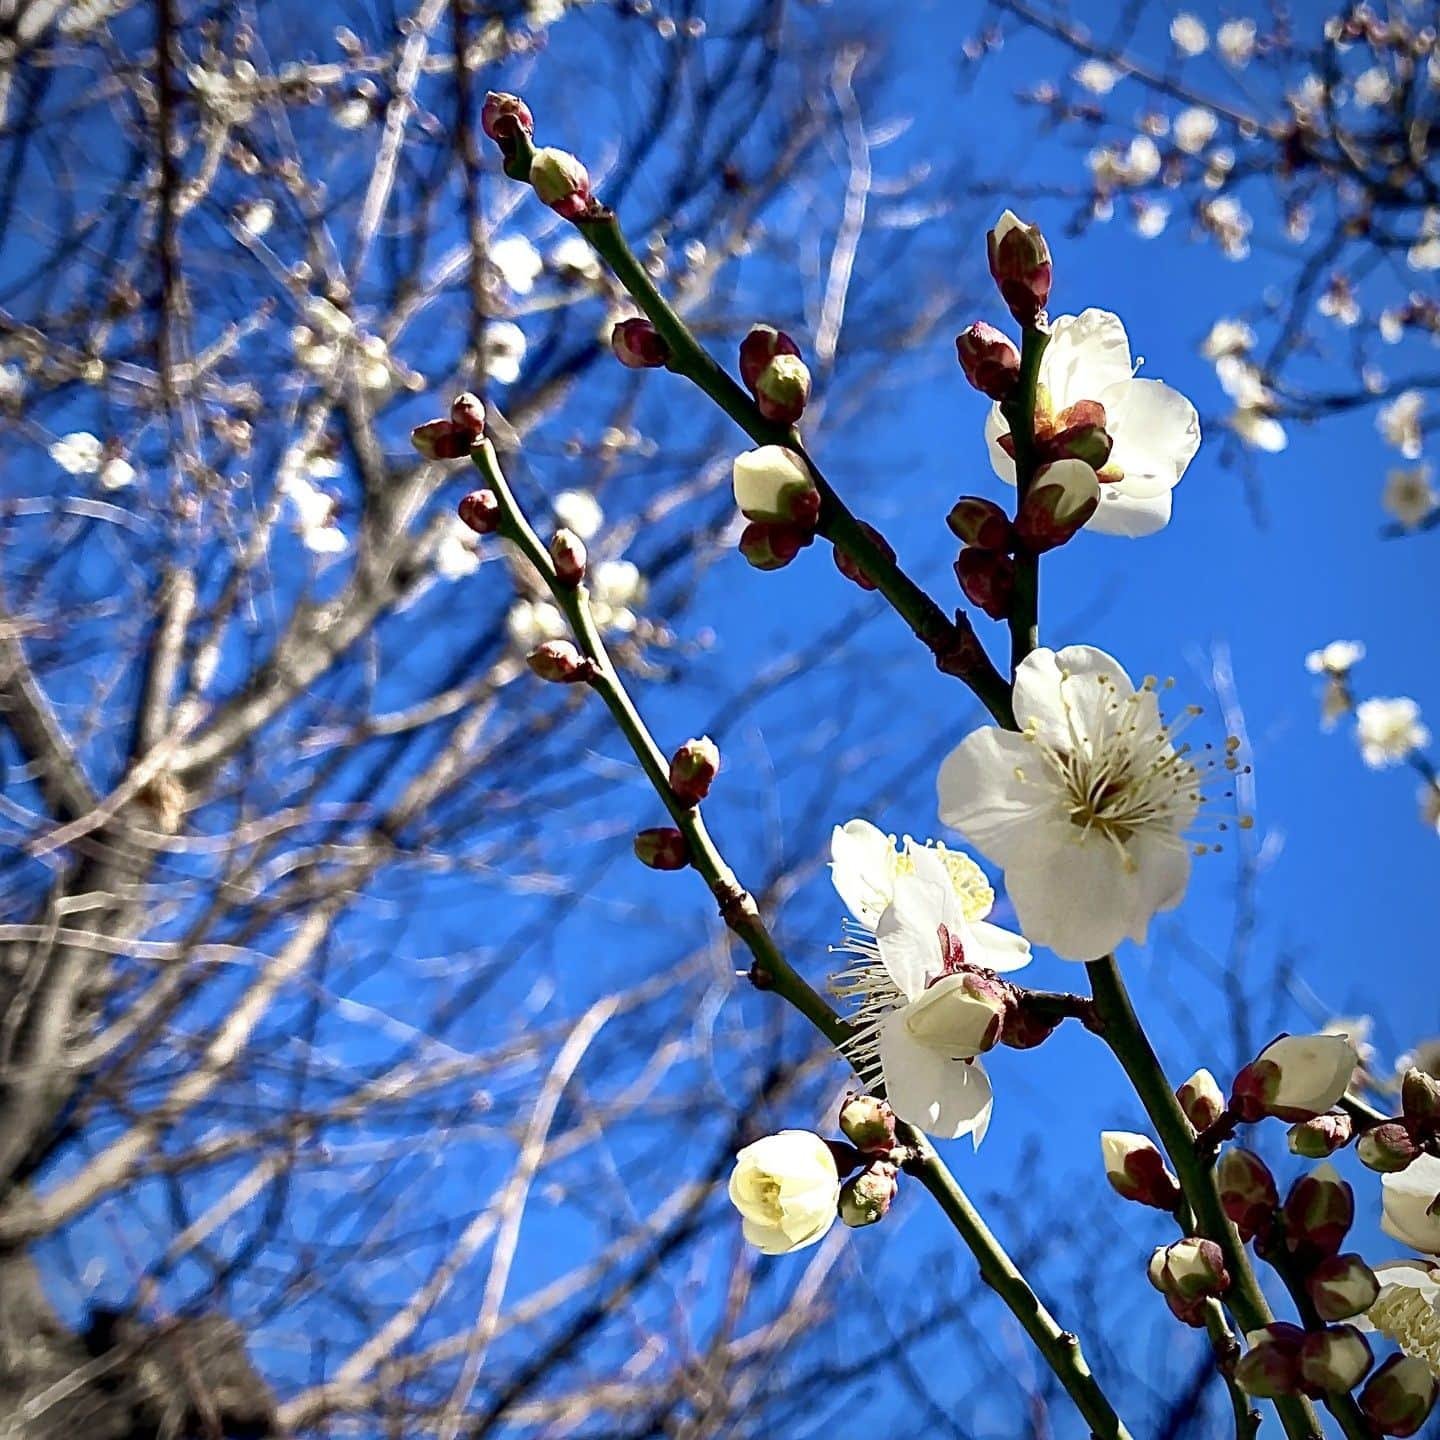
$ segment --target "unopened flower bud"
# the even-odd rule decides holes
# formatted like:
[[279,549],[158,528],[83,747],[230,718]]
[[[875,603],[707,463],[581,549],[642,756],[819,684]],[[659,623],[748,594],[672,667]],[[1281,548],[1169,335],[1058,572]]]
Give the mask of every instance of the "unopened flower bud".
[[427,459],[439,459],[443,460],[463,458],[469,455],[472,444],[472,435],[449,419],[437,419],[422,424],[411,430],[411,443],[415,450]]
[[1236,1226],[1242,1238],[1247,1240],[1265,1231],[1269,1226],[1279,1205],[1278,1191],[1272,1174],[1260,1157],[1240,1146],[1230,1146],[1221,1154],[1217,1167],[1217,1178],[1222,1206],[1227,1216]]
[[886,1161],[876,1160],[841,1186],[838,1204],[839,1217],[848,1227],[861,1228],[875,1223],[884,1218],[898,1192],[898,1171],[896,1166]]
[[1412,1065],[1406,1072],[1402,1081],[1402,1110],[1407,1124],[1418,1134],[1433,1134],[1440,1129],[1440,1079]]
[[755,568],[766,571],[780,569],[792,562],[800,550],[810,545],[814,538],[814,530],[800,525],[757,521],[746,526],[739,539],[738,548],[748,563]]
[[453,424],[468,434],[473,442],[485,434],[485,411],[483,401],[471,391],[462,393],[452,401],[450,419]]
[[617,322],[611,331],[611,347],[616,358],[628,368],[660,368],[669,363],[670,347],[648,319],[635,317]]
[[975,546],[967,546],[960,551],[953,567],[964,596],[993,619],[1003,619],[1008,615],[1014,588],[1015,562],[1009,555]]
[[678,748],[671,759],[669,771],[669,785],[676,797],[684,804],[693,805],[704,799],[720,769],[721,757],[717,746],[709,736],[689,740]]
[[500,524],[500,508],[498,500],[491,490],[479,489],[466,494],[459,503],[457,509],[460,520],[475,533],[482,535],[493,533]]
[[896,1119],[893,1111],[885,1100],[869,1094],[855,1094],[847,1097],[840,1110],[838,1124],[843,1134],[862,1152],[889,1152],[896,1145]]
[[1177,1181],[1167,1168],[1159,1151],[1146,1136],[1130,1132],[1105,1131],[1100,1136],[1106,1175],[1111,1185],[1122,1197],[1166,1211],[1173,1210],[1179,1201],[1181,1193]]
[[1354,1133],[1354,1123],[1350,1116],[1342,1112],[1332,1112],[1293,1124],[1288,1134],[1288,1142],[1291,1152],[1312,1159],[1324,1159],[1348,1144]]
[[903,1023],[907,1034],[922,1046],[953,1059],[971,1059],[995,1046],[1011,1001],[1009,987],[999,979],[968,971],[944,976],[927,986],[920,996],[905,1007]]
[[1367,1419],[1383,1436],[1412,1437],[1421,1429],[1435,1404],[1437,1395],[1437,1382],[1423,1360],[1405,1355],[1395,1355],[1386,1360],[1367,1381],[1359,1397],[1359,1406]]
[[486,136],[500,145],[503,151],[520,134],[533,138],[535,124],[530,109],[520,97],[509,93],[492,91],[487,93],[481,108],[481,127]]
[[1009,517],[1001,507],[992,501],[976,496],[962,496],[947,514],[947,525],[956,536],[966,543],[987,550],[1005,552],[1014,548],[1015,537]]
[[586,214],[593,204],[588,173],[582,162],[574,155],[555,147],[546,147],[536,151],[531,164],[529,180],[538,198],[563,218],[576,219]]
[[561,528],[552,537],[549,548],[558,579],[564,585],[572,587],[577,586],[585,578],[587,554],[583,541],[569,529]]
[[1197,1237],[1187,1237],[1165,1248],[1159,1288],[1182,1301],[1188,1302],[1223,1293],[1230,1286],[1230,1277],[1225,1267],[1223,1254],[1217,1242]]
[[1249,1123],[1267,1115],[1290,1121],[1302,1121],[1324,1113],[1338,1102],[1351,1082],[1359,1055],[1348,1036],[1319,1034],[1300,1036],[1283,1036],[1272,1043],[1236,1076],[1231,1098],[1232,1107]]
[[1373,1354],[1363,1334],[1354,1326],[1341,1324],[1308,1334],[1301,1347],[1300,1372],[1304,1386],[1321,1394],[1345,1393],[1357,1385],[1373,1364]]
[[811,377],[807,366],[798,356],[780,355],[774,358],[757,377],[754,388],[757,406],[763,416],[767,419],[780,424],[793,424],[802,415],[810,395]]
[[1306,1288],[1318,1317],[1327,1322],[1341,1321],[1365,1313],[1379,1296],[1380,1285],[1376,1275],[1359,1254],[1348,1253],[1331,1256],[1319,1262],[1306,1277]]
[[1052,280],[1052,263],[1048,245],[1039,229],[1022,221],[1007,208],[987,236],[987,250],[990,272],[1012,315],[1023,326],[1032,328],[1048,303]]
[[1306,1333],[1300,1327],[1284,1322],[1276,1322],[1249,1333],[1246,1338],[1248,1348],[1236,1363],[1234,1374],[1235,1383],[1245,1393],[1258,1398],[1276,1398],[1296,1393],[1301,1383],[1299,1360]]
[[739,365],[742,381],[753,394],[760,376],[777,356],[799,356],[799,348],[789,335],[770,325],[758,324],[753,326],[739,347]]
[[540,678],[551,682],[574,683],[588,681],[594,674],[593,663],[581,654],[574,644],[565,640],[551,640],[542,643],[527,655],[527,665]]
[[1225,1099],[1216,1079],[1210,1070],[1201,1067],[1176,1090],[1176,1098],[1187,1118],[1198,1133],[1202,1132],[1219,1120],[1225,1109]]
[[956,337],[957,356],[965,377],[973,388],[995,401],[1003,401],[1009,398],[1018,383],[1021,359],[1019,350],[1004,333],[984,322],[976,322]]
[[689,846],[683,834],[675,827],[653,827],[639,831],[634,838],[633,846],[636,857],[649,868],[664,871],[675,871],[685,868],[690,862]]
[[1064,459],[1043,466],[1036,472],[1014,523],[1016,533],[1026,548],[1033,553],[1042,553],[1068,542],[1093,515],[1099,504],[1100,486],[1094,470],[1082,460]]
[[1166,1289],[1165,1268],[1168,1246],[1159,1246],[1153,1252],[1147,1267],[1147,1277],[1151,1285],[1157,1290],[1163,1293]]
[[[832,546],[832,554],[837,568],[841,574],[867,592],[877,589],[877,580],[869,574],[861,562],[843,544],[837,543]],[[896,552],[886,539],[872,526],[866,522],[860,521],[859,526],[887,559],[893,561]]]
[[1053,431],[1043,443],[1043,453],[1048,460],[1073,459],[1082,460],[1099,473],[1109,459],[1113,446],[1113,440],[1106,428],[1107,420],[1104,406],[1097,401],[1079,401],[1053,418]]
[[1314,1260],[1338,1253],[1354,1220],[1354,1192],[1329,1163],[1325,1163],[1297,1180],[1286,1197],[1283,1212],[1287,1248]]
[[1381,1173],[1395,1173],[1406,1169],[1423,1152],[1404,1123],[1386,1122],[1363,1132],[1356,1144],[1357,1156],[1366,1167]]
[[733,486],[737,506],[747,519],[814,527],[818,518],[821,498],[808,466],[796,452],[780,445],[768,445],[740,454],[733,463]]
[[1054,1008],[1035,1001],[1023,990],[1016,994],[1002,1024],[1000,1043],[1010,1048],[1022,1050],[1034,1048],[1049,1038],[1063,1021],[1064,1015]]

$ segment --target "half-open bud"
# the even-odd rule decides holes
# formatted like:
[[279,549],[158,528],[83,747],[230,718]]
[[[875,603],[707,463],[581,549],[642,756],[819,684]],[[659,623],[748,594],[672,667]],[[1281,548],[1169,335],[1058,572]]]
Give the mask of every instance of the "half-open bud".
[[690,862],[690,853],[688,843],[682,833],[674,827],[654,827],[640,830],[634,838],[633,846],[636,857],[649,868],[664,871],[675,871],[685,868]]
[[485,434],[485,406],[479,396],[467,391],[463,392],[452,401],[450,419],[452,423],[470,435],[473,443]]
[[1201,1067],[1176,1089],[1176,1098],[1190,1123],[1198,1131],[1204,1131],[1219,1120],[1225,1109],[1225,1098],[1212,1071]]
[[796,452],[780,445],[768,445],[740,454],[733,463],[733,489],[738,508],[749,520],[814,527],[819,515],[821,497],[808,467]]
[[594,674],[593,662],[581,654],[572,642],[565,640],[551,640],[542,643],[526,656],[528,667],[542,680],[560,683],[578,683],[590,680]]
[[1354,1133],[1354,1123],[1350,1116],[1342,1112],[1331,1112],[1293,1125],[1288,1133],[1288,1144],[1292,1153],[1313,1159],[1324,1159],[1348,1144]]
[[465,495],[459,502],[457,509],[460,520],[475,533],[482,535],[494,533],[499,527],[501,515],[498,499],[489,489],[478,489]]
[[529,180],[538,198],[563,218],[575,220],[588,213],[594,207],[588,172],[582,162],[573,154],[554,147],[546,147],[536,151],[531,164]]
[[1279,1195],[1273,1175],[1259,1156],[1241,1146],[1230,1146],[1221,1154],[1217,1167],[1217,1178],[1222,1206],[1227,1216],[1236,1226],[1242,1238],[1247,1240],[1268,1230],[1279,1205]]
[[1373,1365],[1373,1354],[1363,1334],[1355,1326],[1342,1324],[1309,1333],[1302,1344],[1299,1363],[1303,1387],[1320,1394],[1346,1393],[1359,1383]]
[[1182,1198],[1178,1182],[1168,1169],[1160,1152],[1146,1136],[1131,1132],[1105,1131],[1101,1135],[1102,1154],[1107,1179],[1116,1192],[1125,1198],[1166,1211],[1172,1211]]
[[1015,561],[1004,553],[973,546],[967,546],[960,551],[953,567],[964,596],[993,619],[1003,619],[1008,615],[1013,594],[1015,577]]
[[1027,224],[1007,208],[987,236],[987,253],[990,272],[1013,317],[1024,327],[1033,327],[1048,303],[1053,277],[1051,257],[1047,242],[1038,227]]
[[862,1171],[844,1183],[841,1188],[838,1203],[839,1218],[849,1227],[860,1228],[879,1222],[887,1214],[898,1192],[898,1169],[893,1163],[875,1159]]
[[854,1146],[862,1152],[890,1152],[896,1145],[896,1119],[893,1111],[885,1100],[869,1094],[855,1094],[847,1097],[841,1107],[838,1122],[840,1130]]
[[1407,1125],[1418,1135],[1432,1136],[1440,1132],[1440,1079],[1412,1065],[1406,1072],[1402,1081],[1402,1110]]
[[1318,1263],[1306,1277],[1306,1288],[1318,1317],[1327,1322],[1341,1321],[1365,1313],[1379,1296],[1380,1286],[1375,1274],[1360,1255],[1352,1253],[1332,1255]]
[[554,533],[549,548],[551,557],[555,567],[557,577],[562,584],[572,587],[579,585],[586,575],[587,552],[583,541],[569,529],[561,528]]
[[807,366],[797,355],[776,355],[758,375],[753,388],[758,409],[765,418],[781,424],[793,424],[802,415],[810,395],[811,377]]
[[950,510],[946,522],[953,533],[967,544],[998,552],[1007,552],[1014,548],[1016,538],[1008,515],[997,503],[977,496],[962,496]]
[[1299,1036],[1283,1036],[1271,1043],[1236,1076],[1230,1104],[1249,1123],[1268,1115],[1289,1121],[1302,1121],[1324,1113],[1339,1101],[1350,1083],[1359,1056],[1349,1036],[1318,1034]]
[[1352,1188],[1328,1162],[1298,1179],[1287,1194],[1283,1208],[1286,1247],[1292,1252],[1314,1261],[1338,1253],[1354,1220],[1354,1198]]
[[970,1059],[995,1047],[1010,1004],[1009,987],[996,978],[967,971],[943,976],[932,983],[902,1011],[905,1031],[920,1045],[953,1059]]
[[649,320],[641,317],[634,317],[617,322],[611,331],[611,347],[616,358],[628,368],[659,368],[667,365],[671,357],[668,345]]
[[[865,591],[874,591],[878,586],[878,582],[846,546],[838,542],[831,547],[834,563],[841,574]],[[871,525],[859,520],[858,525],[887,559],[894,561],[895,551],[886,539]]]
[[766,571],[777,570],[791,563],[801,550],[813,542],[814,530],[807,526],[761,521],[755,521],[746,526],[740,537],[738,545],[740,552],[752,567]]
[[508,154],[516,137],[522,134],[528,138],[533,138],[534,130],[533,116],[528,106],[519,96],[506,92],[487,92],[481,110],[481,126],[484,133]]
[[1163,1249],[1164,1259],[1159,1271],[1159,1289],[1184,1303],[1223,1293],[1230,1287],[1230,1277],[1225,1267],[1223,1253],[1217,1242],[1197,1237],[1187,1237]]
[[1276,1398],[1296,1393],[1301,1386],[1300,1355],[1306,1336],[1300,1327],[1284,1322],[1276,1322],[1246,1334],[1247,1349],[1234,1366],[1234,1381],[1246,1394],[1259,1398]]
[[754,394],[759,377],[777,356],[799,356],[799,348],[789,335],[773,326],[756,323],[739,346],[739,365],[742,382]]
[[1407,1126],[1400,1122],[1387,1122],[1363,1132],[1356,1144],[1357,1157],[1368,1168],[1381,1173],[1394,1173],[1407,1169],[1422,1152],[1421,1147],[1412,1136]]
[[411,441],[413,448],[425,458],[443,460],[463,458],[469,456],[473,438],[470,432],[448,419],[437,419],[422,424],[411,430]]
[[1042,553],[1067,542],[1094,514],[1100,499],[1100,486],[1095,471],[1083,460],[1063,459],[1040,467],[1033,478],[1015,521],[1015,530],[1025,547],[1033,553]]
[[682,803],[692,805],[699,803],[708,793],[720,769],[721,757],[717,746],[707,735],[696,739],[691,739],[677,749],[671,759],[668,778],[671,790]]
[[1003,401],[1009,398],[1018,384],[1021,359],[1020,352],[1011,340],[995,327],[983,322],[976,322],[956,337],[957,356],[965,377],[973,388],[995,401]]
[[1409,1356],[1395,1355],[1386,1360],[1368,1380],[1359,1397],[1359,1406],[1369,1422],[1383,1435],[1399,1437],[1413,1436],[1421,1429],[1435,1404],[1437,1395],[1437,1382],[1423,1360]]

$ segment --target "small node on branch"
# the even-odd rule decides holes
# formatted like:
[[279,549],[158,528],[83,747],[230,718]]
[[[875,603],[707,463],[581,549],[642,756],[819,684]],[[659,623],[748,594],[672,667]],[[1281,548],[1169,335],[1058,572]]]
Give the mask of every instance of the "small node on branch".
[[562,527],[554,533],[549,546],[549,551],[558,579],[562,585],[573,588],[579,585],[585,578],[587,562],[587,552],[584,543],[573,531]]
[[997,402],[1003,402],[1012,395],[1018,384],[1021,360],[1020,351],[1009,338],[996,328],[984,322],[976,322],[956,337],[957,358],[967,381],[976,390]]
[[1049,298],[1052,281],[1052,262],[1047,242],[1038,227],[1027,224],[1007,208],[987,236],[987,255],[991,274],[1013,317],[1025,328],[1034,328],[1043,316]]
[[594,663],[587,657],[583,656],[572,642],[564,640],[552,640],[542,643],[525,657],[530,668],[542,680],[560,683],[583,683],[592,679],[595,672]]
[[1014,559],[1002,552],[966,545],[953,564],[956,578],[966,598],[993,619],[999,620],[1008,617],[1014,590],[1016,568]]
[[1145,1136],[1131,1132],[1105,1131],[1100,1136],[1106,1176],[1113,1189],[1124,1198],[1165,1211],[1173,1211],[1182,1198],[1178,1180],[1168,1169],[1158,1148]]
[[[837,542],[832,547],[832,555],[837,568],[842,575],[867,592],[876,590],[879,582],[868,573],[859,560],[842,544]],[[858,525],[888,561],[894,562],[896,552],[886,539],[872,525],[859,520]]]
[[477,534],[484,535],[494,533],[500,526],[502,514],[498,499],[492,491],[483,488],[467,493],[460,501],[457,507],[458,516],[465,525]]
[[751,984],[756,990],[767,991],[774,988],[774,977],[773,972],[759,961],[754,961],[748,970],[748,977]]
[[634,853],[641,863],[652,869],[663,871],[677,871],[687,867],[691,860],[689,845],[684,835],[675,827],[654,827],[638,831],[633,842]]
[[671,759],[668,778],[670,787],[676,798],[686,805],[696,805],[706,797],[720,769],[721,757],[717,746],[707,735],[688,741],[677,749]]

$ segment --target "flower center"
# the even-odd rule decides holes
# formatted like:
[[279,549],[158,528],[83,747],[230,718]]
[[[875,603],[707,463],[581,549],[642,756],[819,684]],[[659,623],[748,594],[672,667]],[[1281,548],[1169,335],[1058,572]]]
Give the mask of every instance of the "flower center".
[[1367,1317],[1379,1331],[1397,1343],[1406,1354],[1424,1361],[1436,1377],[1440,1379],[1440,1314],[1418,1289],[1410,1286],[1396,1285],[1385,1291],[1367,1313]]
[[[944,864],[954,892],[960,901],[965,919],[971,923],[987,916],[994,905],[994,892],[980,866],[966,854],[948,849],[942,842],[930,842],[924,848],[938,855]],[[895,872],[896,876],[914,875],[915,863],[907,844],[896,857]]]

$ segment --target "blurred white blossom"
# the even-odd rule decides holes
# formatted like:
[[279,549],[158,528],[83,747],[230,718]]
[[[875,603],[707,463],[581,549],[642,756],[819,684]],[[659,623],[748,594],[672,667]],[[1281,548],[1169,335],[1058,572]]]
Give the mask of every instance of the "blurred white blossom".
[[517,295],[530,293],[545,264],[530,239],[521,233],[502,238],[490,246],[487,257],[509,289]]
[[1407,529],[1415,528],[1430,516],[1440,498],[1431,482],[1432,468],[1428,463],[1406,468],[1393,468],[1389,470],[1381,498],[1382,507],[1398,524]]
[[49,447],[50,456],[60,468],[73,475],[94,474],[99,470],[103,461],[103,445],[96,436],[88,432],[76,431],[64,435]]
[[1191,106],[1182,111],[1175,119],[1172,132],[1176,146],[1185,153],[1194,155],[1203,151],[1213,138],[1218,128],[1218,121],[1214,112],[1205,106]]
[[599,532],[604,520],[604,512],[598,501],[588,491],[571,489],[560,492],[553,498],[552,507],[556,518],[563,527],[569,529],[583,541],[589,541]]
[[1360,642],[1336,640],[1329,643],[1322,648],[1308,653],[1305,660],[1306,670],[1313,674],[1344,675],[1363,659],[1366,653],[1364,645]]
[[1108,95],[1122,77],[1121,72],[1110,65],[1098,59],[1091,59],[1084,62],[1074,70],[1073,77],[1082,87],[1098,95]]
[[1233,67],[1241,68],[1248,64],[1254,53],[1257,27],[1253,19],[1243,18],[1226,21],[1220,26],[1216,36],[1217,49],[1224,60]]
[[1356,707],[1357,737],[1364,762],[1372,768],[1383,768],[1403,762],[1409,755],[1429,743],[1430,733],[1421,721],[1418,703],[1407,697],[1377,697],[1363,701]]
[[486,375],[498,384],[511,385],[518,379],[527,348],[527,341],[523,330],[515,323],[508,321],[496,321],[487,326],[483,343],[483,363]]
[[1172,19],[1169,29],[1171,38],[1177,50],[1184,56],[1194,57],[1204,53],[1209,47],[1209,34],[1204,24],[1194,15],[1187,12],[1181,12]]
[[1378,410],[1376,420],[1377,426],[1386,443],[1397,449],[1408,459],[1418,459],[1421,453],[1423,437],[1420,422],[1425,402],[1423,393],[1416,389],[1408,389]]

